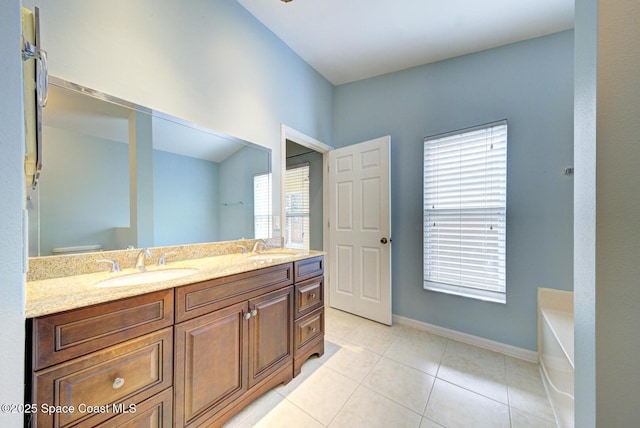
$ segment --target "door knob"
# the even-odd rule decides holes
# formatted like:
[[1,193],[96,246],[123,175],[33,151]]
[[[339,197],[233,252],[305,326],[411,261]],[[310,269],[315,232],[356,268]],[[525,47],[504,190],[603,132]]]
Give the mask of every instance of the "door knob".
[[384,238],[381,238],[380,243],[383,244],[387,244],[388,242],[387,238],[386,237],[382,237]]

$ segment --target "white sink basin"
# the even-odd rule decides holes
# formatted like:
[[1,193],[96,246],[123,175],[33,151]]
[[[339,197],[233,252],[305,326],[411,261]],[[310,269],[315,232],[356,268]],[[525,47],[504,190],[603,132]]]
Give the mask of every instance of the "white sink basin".
[[296,253],[290,252],[271,252],[269,253],[261,253],[250,255],[247,258],[251,260],[259,260],[268,261],[272,260],[288,258],[292,257],[296,255]]
[[176,268],[174,269],[167,269],[143,272],[117,277],[102,281],[96,284],[96,287],[117,287],[146,284],[156,282],[169,280],[179,278],[197,273],[200,270],[193,268]]

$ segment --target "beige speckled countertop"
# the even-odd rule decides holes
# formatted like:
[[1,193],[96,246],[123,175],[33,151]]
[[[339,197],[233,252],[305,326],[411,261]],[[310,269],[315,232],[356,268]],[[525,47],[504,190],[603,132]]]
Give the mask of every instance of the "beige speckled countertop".
[[[254,260],[249,257],[253,254],[230,254],[187,260],[168,262],[166,266],[147,265],[148,271],[184,268],[190,268],[199,269],[196,273],[175,279],[138,285],[111,287],[99,287],[95,285],[102,281],[120,276],[135,274],[140,272],[133,268],[124,269],[119,273],[101,272],[55,278],[29,281],[26,285],[26,317],[30,318],[106,302],[189,284],[255,270],[274,265],[296,261],[325,254],[319,251],[311,251],[302,253],[292,253],[283,258],[260,260]],[[282,250],[274,250],[271,252],[282,252]]]

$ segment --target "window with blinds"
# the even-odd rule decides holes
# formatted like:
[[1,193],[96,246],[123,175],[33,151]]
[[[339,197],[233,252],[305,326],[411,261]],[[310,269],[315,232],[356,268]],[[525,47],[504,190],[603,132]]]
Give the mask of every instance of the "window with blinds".
[[424,227],[423,231],[424,245],[423,261],[425,289],[502,303],[506,302],[505,268],[506,238],[506,205],[507,127],[506,120],[491,124],[426,138],[424,142]]
[[286,224],[285,225],[285,246],[289,248],[305,250],[309,250],[309,213],[310,209],[309,192],[309,164],[303,164],[288,168],[286,174],[285,207]]
[[271,238],[272,228],[272,173],[267,173],[254,176],[254,230],[256,239],[264,239]]

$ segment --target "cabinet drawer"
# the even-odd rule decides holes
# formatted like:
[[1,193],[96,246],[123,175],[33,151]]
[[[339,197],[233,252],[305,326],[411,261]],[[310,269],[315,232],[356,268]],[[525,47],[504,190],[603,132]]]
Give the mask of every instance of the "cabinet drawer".
[[294,262],[294,281],[295,283],[309,279],[316,276],[320,276],[324,274],[324,256],[318,256],[313,258],[305,259]]
[[293,263],[287,263],[257,270],[176,288],[176,324],[211,312],[222,308],[292,284],[293,280]]
[[294,356],[297,356],[303,353],[306,345],[315,343],[315,339],[323,337],[324,331],[324,308],[321,308],[304,316],[295,322],[294,334],[295,344],[295,349]]
[[[53,406],[61,411],[50,414],[39,412],[36,416],[36,427],[65,427],[80,423],[92,426],[112,417],[121,410],[138,403],[171,386],[173,361],[172,327],[164,329],[56,366],[34,373],[33,381],[34,399],[39,408]],[[91,413],[90,407],[97,411]]]
[[96,426],[96,428],[155,428],[172,427],[173,390],[170,388],[150,398],[135,406],[135,411],[132,410],[128,413],[122,413],[103,423]]
[[38,370],[127,340],[169,326],[173,324],[173,290],[170,289],[92,306],[37,318],[33,320],[33,368]]
[[310,312],[322,306],[323,304],[324,277],[320,276],[300,283],[295,285],[295,317],[298,318],[300,316]]

